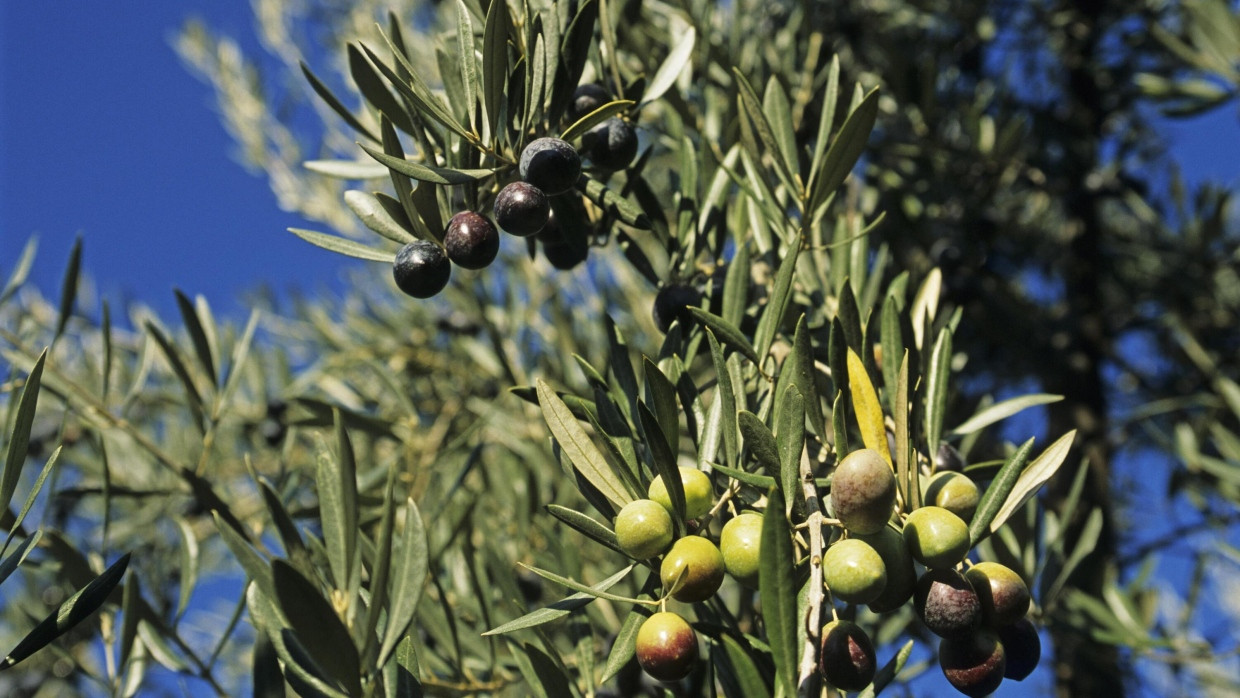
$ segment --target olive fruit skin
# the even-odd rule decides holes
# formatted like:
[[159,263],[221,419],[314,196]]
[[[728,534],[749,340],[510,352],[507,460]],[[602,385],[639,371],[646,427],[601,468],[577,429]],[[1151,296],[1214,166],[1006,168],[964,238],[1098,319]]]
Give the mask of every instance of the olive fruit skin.
[[[685,514],[686,520],[696,519],[707,513],[713,504],[714,497],[712,484],[708,475],[704,472],[695,468],[679,467],[679,473],[684,493],[686,509]],[[655,477],[648,489],[648,497],[664,506],[669,512],[673,512],[673,505],[661,475]]]
[[762,516],[753,512],[744,512],[725,523],[721,531],[719,547],[723,558],[726,572],[743,585],[752,589],[757,589],[759,581]]
[[638,138],[635,128],[628,122],[618,117],[613,117],[592,128],[582,136],[582,144],[584,153],[596,167],[609,171],[626,169],[636,156],[638,148]]
[[664,682],[675,682],[687,677],[692,671],[698,660],[698,645],[695,631],[683,617],[673,612],[658,612],[646,619],[639,628],[636,638],[636,657],[643,670],[654,679]]
[[666,333],[670,327],[673,321],[678,321],[684,330],[694,318],[688,308],[701,306],[702,294],[696,287],[690,284],[677,282],[663,286],[656,295],[652,311],[653,318],[656,325],[661,332]]
[[949,683],[963,694],[975,698],[989,695],[995,691],[1003,681],[1006,665],[1005,649],[994,630],[981,629],[974,633],[960,637],[941,640],[939,648],[939,664]]
[[446,286],[450,277],[451,265],[442,248],[430,241],[418,240],[404,246],[395,257],[393,268],[393,275],[395,282],[402,292],[415,298],[425,299],[434,296]]
[[540,189],[549,196],[561,194],[571,189],[577,181],[581,171],[581,157],[574,148],[564,140],[552,137],[543,137],[530,142],[521,153],[519,164],[519,171],[522,179]]
[[617,515],[615,522],[615,531],[618,544],[626,554],[636,559],[644,560],[660,554],[670,546],[673,538],[673,522],[666,509],[657,502],[647,499],[640,499],[627,503]]
[[956,637],[969,634],[980,627],[982,615],[980,601],[975,591],[963,575],[952,569],[929,569],[919,578],[913,594],[915,612],[927,627],[939,637]]
[[970,546],[970,538],[967,524],[959,517],[946,509],[935,506],[926,506],[911,512],[904,523],[902,534],[913,557],[927,567],[934,569],[948,569],[960,563],[968,553]]
[[896,479],[890,465],[882,455],[871,449],[860,449],[849,454],[838,465],[833,476],[830,494],[834,515],[850,533],[863,534],[876,533],[886,525],[891,515],[896,497]]
[[884,613],[896,610],[912,597],[917,579],[914,561],[899,531],[889,524],[876,533],[867,535],[857,535],[858,539],[870,544],[882,559],[887,576],[887,581],[882,593],[875,599],[868,603],[869,608],[876,613]]
[[605,87],[596,83],[587,83],[578,86],[575,90],[568,111],[569,120],[574,122],[594,111],[600,107],[612,101],[611,96]]
[[496,195],[493,206],[496,223],[507,233],[521,237],[527,237],[542,231],[547,224],[550,213],[550,200],[542,190],[527,182],[517,181],[507,185]]
[[543,250],[544,255],[553,268],[563,271],[568,271],[578,266],[588,258],[588,245],[583,242],[569,242],[543,243]]
[[947,471],[938,473],[932,478],[927,488],[924,501],[951,511],[967,523],[971,521],[980,500],[980,489],[971,479],[960,473]]
[[721,584],[725,573],[725,568],[721,551],[709,540],[700,536],[687,536],[676,540],[664,557],[660,569],[660,576],[664,588],[669,588],[677,581],[682,569],[687,567],[688,571],[682,586],[673,593],[671,597],[679,601],[690,603],[708,599],[717,591]]
[[1030,675],[1037,666],[1041,656],[1041,644],[1037,629],[1028,618],[1023,618],[1016,623],[996,629],[1003,646],[1007,660],[1004,674],[1005,678],[1021,681]]
[[824,678],[831,686],[844,691],[861,691],[871,684],[876,672],[876,653],[871,640],[861,628],[851,621],[835,620],[823,627],[821,635],[821,650],[819,660],[819,669]]
[[494,224],[482,215],[471,211],[463,211],[456,214],[450,219],[444,234],[444,245],[448,258],[457,265],[467,269],[475,270],[484,268],[494,261],[499,249],[499,236]]
[[982,606],[983,622],[993,628],[1010,625],[1024,618],[1029,609],[1031,602],[1030,592],[1026,583],[1015,571],[1000,563],[987,561],[975,564],[966,571],[965,576],[977,593]]
[[869,603],[881,595],[887,583],[887,574],[882,558],[875,549],[866,542],[856,539],[845,539],[832,544],[822,557],[824,580],[834,597],[849,603]]

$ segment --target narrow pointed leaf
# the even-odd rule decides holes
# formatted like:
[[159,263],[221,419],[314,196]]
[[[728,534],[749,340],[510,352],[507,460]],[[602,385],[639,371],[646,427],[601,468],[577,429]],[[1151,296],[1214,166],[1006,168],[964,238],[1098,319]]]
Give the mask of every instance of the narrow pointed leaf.
[[797,590],[794,577],[796,562],[789,525],[784,515],[785,507],[784,497],[779,489],[772,489],[768,495],[767,515],[763,517],[760,554],[759,590],[767,636],[775,663],[777,692],[785,696],[793,696],[796,692],[796,681],[799,659],[797,640],[798,623],[797,612]]
[[77,294],[81,263],[82,249],[82,240],[80,236],[75,239],[66,268],[62,284],[57,326],[54,336],[53,342],[62,335],[72,314]]
[[648,84],[640,100],[641,105],[645,105],[658,99],[672,87],[691,58],[696,39],[696,30],[690,27],[687,32],[683,35],[664,61],[660,65]]
[[407,498],[404,509],[404,524],[401,534],[393,541],[390,600],[387,623],[379,656],[379,665],[385,664],[390,653],[405,634],[414,617],[418,603],[423,592],[429,569],[429,555],[427,533],[418,508],[412,498]]
[[989,534],[991,524],[1008,498],[1030,458],[1034,441],[1032,436],[1016,450],[1006,461],[980,498],[974,516],[970,522],[970,536],[974,546]]
[[395,253],[372,247],[336,236],[298,228],[288,228],[289,232],[310,243],[321,248],[344,255],[365,260],[392,263],[395,257]]
[[494,171],[487,169],[457,169],[424,165],[410,160],[391,156],[375,148],[359,143],[359,147],[376,160],[391,169],[419,181],[445,185],[467,184],[475,182],[485,177],[492,175]]
[[739,352],[756,365],[760,363],[757,354],[749,340],[733,325],[722,318],[709,312],[696,307],[688,307],[689,312],[693,315],[695,319],[706,327],[721,341],[734,350]]
[[346,204],[361,221],[371,230],[388,239],[401,244],[406,244],[416,239],[410,232],[393,217],[379,199],[373,194],[358,190],[347,190],[344,195],[344,200]]
[[779,424],[778,442],[780,462],[780,480],[786,500],[792,504],[792,511],[798,514],[804,510],[804,504],[800,494],[800,476],[799,471],[805,440],[805,414],[803,398],[795,385],[789,385],[783,396],[784,404]]
[[540,408],[551,432],[577,470],[596,488],[615,505],[621,507],[631,500],[619,476],[613,472],[610,465],[579,424],[563,400],[559,398],[545,381],[538,379],[536,385]]
[[878,114],[878,91],[876,87],[867,94],[859,105],[849,115],[827,152],[818,171],[818,176],[811,186],[808,211],[813,211],[830,194],[842,184],[864,151]]
[[30,436],[36,411],[42,375],[48,349],[44,349],[35,362],[26,379],[17,402],[17,413],[9,440],[3,472],[0,476],[0,511],[7,511],[17,486],[28,452]]
[[774,476],[780,473],[781,465],[779,446],[771,430],[754,414],[746,410],[740,410],[737,415],[740,432],[744,440],[744,449],[752,454],[760,467]]
[[888,444],[883,412],[875,390],[868,374],[859,356],[850,348],[847,353],[847,362],[851,397],[854,411],[865,447],[876,451],[883,455],[889,464],[894,466]]
[[333,681],[352,695],[360,695],[360,663],[356,647],[353,643],[348,630],[320,589],[283,560],[273,560],[272,575],[275,599],[290,624],[293,634],[318,667],[324,670]]
[[947,406],[947,386],[950,370],[952,347],[952,336],[949,328],[944,327],[932,350],[928,371],[926,393],[925,432],[927,447],[933,452],[937,450],[942,436],[943,422]]
[[[592,602],[597,596],[584,593],[577,593],[483,633],[483,636],[499,635],[534,627],[562,618]],[[592,593],[605,592],[628,575],[632,568],[625,568],[608,578],[590,587]]]
[[126,553],[101,574],[63,603],[52,613],[26,635],[0,662],[0,670],[7,669],[20,662],[87,618],[106,602],[108,597],[122,579],[130,559],[130,554]]
[[993,404],[978,412],[951,431],[950,435],[961,436],[973,433],[1026,409],[1030,407],[1054,403],[1062,400],[1064,396],[1048,394],[1031,394],[1012,398]]
[[1076,434],[1076,430],[1072,430],[1053,443],[1021,472],[1010,493],[988,526],[989,533],[995,532],[1033,496],[1057,471],[1067,458]]
[[354,130],[372,140],[378,142],[378,138],[347,109],[332,92],[310,69],[305,63],[301,62],[300,67],[308,82],[321,99]]
[[756,354],[761,357],[765,357],[783,320],[791,294],[791,286],[797,261],[803,241],[803,234],[799,232],[790,243],[777,272],[768,302],[759,321],[755,336]]
[[193,303],[180,289],[174,289],[174,293],[183,322],[192,342],[201,367],[213,386],[219,384],[215,366],[215,359],[203,324],[200,320]]
[[669,449],[674,455],[679,449],[679,414],[675,387],[657,366],[647,357],[643,357],[643,369],[646,380],[648,400],[655,418],[666,440]]

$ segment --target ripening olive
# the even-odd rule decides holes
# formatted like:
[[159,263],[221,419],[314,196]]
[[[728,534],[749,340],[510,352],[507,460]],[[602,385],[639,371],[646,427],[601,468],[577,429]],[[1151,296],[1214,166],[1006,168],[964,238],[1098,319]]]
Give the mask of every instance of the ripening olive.
[[946,509],[935,506],[926,506],[911,512],[905,521],[902,534],[909,549],[914,558],[929,568],[944,569],[953,567],[963,560],[970,548],[970,538],[967,524],[956,515]]
[[869,603],[881,595],[887,583],[887,576],[883,560],[876,550],[867,543],[858,539],[843,539],[828,547],[822,559],[824,581],[834,597],[849,603]]
[[1015,623],[1025,617],[1031,603],[1031,598],[1029,588],[1021,576],[1008,567],[999,563],[986,561],[975,564],[966,571],[965,575],[976,591],[982,606],[983,622],[992,627],[997,628]]
[[[696,519],[708,512],[713,504],[713,487],[709,477],[705,472],[692,467],[680,467],[679,472],[684,494],[686,508],[685,513],[686,520]],[[648,498],[660,503],[671,513],[673,506],[669,494],[661,476],[655,476],[648,489]]]
[[1005,649],[994,631],[983,628],[967,635],[941,640],[939,648],[939,663],[946,678],[958,691],[973,698],[989,695],[995,691],[1003,681],[1006,664]]
[[618,544],[626,554],[636,559],[647,559],[662,553],[671,544],[673,536],[673,521],[665,508],[656,502],[649,499],[640,499],[627,503],[617,515],[615,522],[615,531]]
[[829,623],[822,629],[819,668],[826,681],[835,688],[846,691],[862,691],[873,681],[876,671],[876,654],[872,641],[864,631],[854,623],[846,620],[837,620]]
[[742,584],[757,590],[760,566],[761,532],[764,517],[754,512],[744,512],[725,523],[720,534],[720,549],[727,573]]
[[641,624],[636,637],[636,656],[641,667],[649,675],[659,681],[673,682],[683,679],[691,673],[698,659],[698,647],[696,633],[687,621],[678,614],[670,612],[659,612],[652,615]]
[[684,569],[688,570],[681,586],[672,593],[672,598],[684,602],[693,602],[702,601],[713,595],[721,585],[725,570],[722,555],[717,547],[709,540],[700,536],[687,536],[678,539],[664,557],[660,569],[660,578],[665,589],[673,586]]
[[967,634],[981,626],[981,606],[976,592],[963,575],[953,569],[929,569],[919,578],[914,591],[914,609],[928,629],[941,637],[953,637]]
[[836,468],[832,479],[830,497],[834,515],[850,533],[867,534],[875,533],[884,527],[891,516],[896,496],[896,480],[891,467],[882,455],[872,449],[861,449],[851,453],[842,460]]
[[971,479],[960,473],[947,471],[938,473],[931,479],[927,487],[924,502],[944,508],[959,516],[966,523],[971,521],[980,499],[980,489]]

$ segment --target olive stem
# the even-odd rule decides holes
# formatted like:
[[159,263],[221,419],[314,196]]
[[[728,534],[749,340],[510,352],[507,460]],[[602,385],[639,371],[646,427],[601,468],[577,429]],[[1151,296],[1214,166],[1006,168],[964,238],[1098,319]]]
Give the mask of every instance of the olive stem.
[[[797,696],[808,697],[815,683],[812,679],[816,670],[823,607],[826,603],[822,564],[824,544],[823,531],[824,516],[821,509],[819,495],[814,481],[813,466],[807,450],[802,448],[799,472],[803,492],[805,498],[810,541],[809,545],[810,579],[807,602],[806,637],[801,656]],[[833,603],[830,609],[834,617],[835,611]]]

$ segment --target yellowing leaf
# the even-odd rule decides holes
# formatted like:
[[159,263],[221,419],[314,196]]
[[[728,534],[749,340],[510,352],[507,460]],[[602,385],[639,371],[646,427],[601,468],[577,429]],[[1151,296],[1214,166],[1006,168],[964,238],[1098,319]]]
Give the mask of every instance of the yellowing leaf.
[[853,406],[865,447],[879,452],[891,466],[892,460],[886,436],[883,413],[874,387],[860,357],[849,347],[847,354],[847,367]]

